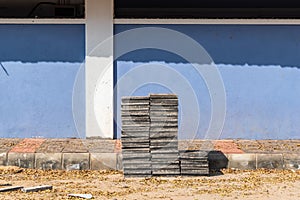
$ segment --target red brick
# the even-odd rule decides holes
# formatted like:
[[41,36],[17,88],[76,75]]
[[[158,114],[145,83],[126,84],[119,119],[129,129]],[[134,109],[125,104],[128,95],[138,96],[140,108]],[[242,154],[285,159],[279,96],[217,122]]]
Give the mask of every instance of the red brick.
[[23,140],[10,150],[10,152],[21,153],[35,153],[38,148],[47,140],[45,139],[25,139]]
[[216,141],[212,142],[214,143],[214,148],[215,150],[223,152],[225,154],[232,153],[236,153],[234,154],[242,153],[240,154],[244,153],[238,146],[234,141],[230,140],[218,140],[220,141]]
[[118,153],[122,152],[122,145],[121,140],[117,139],[119,140],[115,140],[115,151],[113,152]]

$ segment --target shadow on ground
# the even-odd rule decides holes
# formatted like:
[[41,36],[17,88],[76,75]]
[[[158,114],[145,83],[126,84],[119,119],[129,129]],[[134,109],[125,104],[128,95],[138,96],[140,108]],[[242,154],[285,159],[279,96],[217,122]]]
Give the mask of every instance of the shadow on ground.
[[228,164],[228,158],[220,151],[211,151],[208,153],[209,169],[209,176],[214,176],[223,175],[222,171],[220,170],[227,168]]

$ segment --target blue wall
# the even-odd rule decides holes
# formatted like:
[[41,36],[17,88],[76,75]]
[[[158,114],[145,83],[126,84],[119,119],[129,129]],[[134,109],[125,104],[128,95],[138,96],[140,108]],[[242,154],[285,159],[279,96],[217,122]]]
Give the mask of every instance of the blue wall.
[[[223,79],[226,92],[227,106],[225,123],[220,138],[272,139],[287,139],[300,138],[300,100],[300,26],[270,25],[158,25],[158,26],[178,31],[188,35],[202,45],[210,55],[217,66]],[[153,61],[165,64],[177,71],[188,80],[197,96],[201,110],[200,128],[197,132],[197,138],[204,138],[208,127],[211,113],[210,96],[204,81],[193,72],[193,67],[182,58],[172,53],[153,49],[144,49],[131,52],[117,59],[115,67],[116,71],[116,82],[129,71],[141,65]],[[167,88],[153,84],[147,84],[137,89],[133,95],[144,95],[157,92],[168,92]],[[115,34],[130,29],[144,27],[150,27],[150,25],[115,25]],[[190,138],[194,136],[190,132],[188,124],[180,124],[185,127],[180,133],[180,138]],[[191,116],[184,116],[190,121],[194,121]],[[116,43],[115,48],[119,48]]]
[[[84,61],[85,55],[85,29],[84,25],[0,25],[0,61],[3,67],[0,67],[0,137],[78,137],[73,118],[72,109],[72,96],[73,86],[77,72]],[[85,109],[84,103],[81,109]]]

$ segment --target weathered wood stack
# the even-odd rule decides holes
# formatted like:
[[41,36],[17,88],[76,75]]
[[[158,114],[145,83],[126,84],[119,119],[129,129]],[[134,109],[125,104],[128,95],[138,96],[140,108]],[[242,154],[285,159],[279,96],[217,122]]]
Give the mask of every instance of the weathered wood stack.
[[186,151],[181,151],[180,154],[180,163],[181,175],[190,176],[196,176],[205,175],[209,175],[209,168],[208,153],[207,151],[193,150],[188,150]]
[[150,96],[144,97],[123,97],[121,107],[122,129],[121,141],[122,141],[123,168],[125,177],[136,177],[165,176],[188,175],[208,175],[209,171],[208,162],[208,153],[203,151],[178,151],[178,98],[176,95],[162,94],[151,94]]
[[151,157],[152,171],[152,175],[163,176],[167,176],[180,175],[179,155],[178,148],[178,98],[176,95],[150,94],[150,121],[151,119],[150,128],[150,147]]
[[121,140],[122,142],[122,147],[123,165],[124,175],[128,177],[132,176],[137,177],[150,177],[152,173],[151,172],[151,160],[150,147],[149,134],[150,126],[149,101],[149,97],[123,97],[121,101],[122,101],[121,106],[122,130]]

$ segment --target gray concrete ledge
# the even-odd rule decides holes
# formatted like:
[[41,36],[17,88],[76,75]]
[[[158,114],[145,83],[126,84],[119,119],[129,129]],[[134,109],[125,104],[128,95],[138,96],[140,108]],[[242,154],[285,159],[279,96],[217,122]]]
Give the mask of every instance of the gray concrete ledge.
[[[121,153],[20,153],[11,152],[0,154],[0,166],[16,166],[24,168],[33,168],[47,170],[47,169],[60,170],[60,169],[67,170],[122,170],[122,157]],[[210,170],[219,170],[225,168],[229,168],[245,170],[258,169],[262,168],[269,169],[283,169],[300,170],[300,154],[281,153],[283,154],[275,153],[262,153],[224,154],[218,151],[213,151],[209,154]]]

